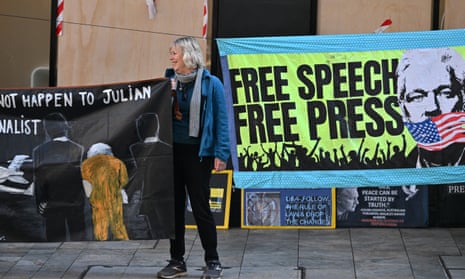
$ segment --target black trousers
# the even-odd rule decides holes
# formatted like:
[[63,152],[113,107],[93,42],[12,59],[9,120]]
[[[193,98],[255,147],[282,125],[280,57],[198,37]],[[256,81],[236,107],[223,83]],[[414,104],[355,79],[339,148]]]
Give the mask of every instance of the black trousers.
[[170,250],[171,258],[177,260],[184,260],[185,248],[185,215],[187,196],[188,195],[192,209],[194,218],[196,222],[202,246],[205,252],[204,257],[205,261],[218,260],[217,245],[217,238],[216,225],[209,206],[210,192],[209,183],[213,166],[213,157],[207,157],[200,158],[198,155],[199,149],[199,145],[185,144],[174,144],[174,183],[175,205],[175,239],[170,240]]
[[69,233],[69,240],[74,241],[81,241],[85,239],[85,227],[84,206],[73,206],[71,207],[62,207],[58,208],[46,209],[45,217],[46,235],[47,241],[60,242],[67,241],[67,230]]

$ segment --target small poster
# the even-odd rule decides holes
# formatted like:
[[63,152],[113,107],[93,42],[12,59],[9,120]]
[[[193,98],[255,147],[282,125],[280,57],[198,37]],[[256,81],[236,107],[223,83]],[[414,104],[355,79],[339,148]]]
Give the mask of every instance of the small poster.
[[335,193],[334,189],[326,188],[328,189],[242,189],[242,228],[311,228],[316,229],[321,228],[335,228],[335,205],[334,203]]
[[428,225],[428,186],[413,186],[381,187],[338,188],[336,189],[336,217],[337,227],[424,227]]
[[[229,229],[229,221],[230,205],[232,185],[232,170],[225,170],[218,172],[213,172],[210,181],[210,206],[216,225],[217,229]],[[195,229],[197,228],[190,204],[189,199],[186,208],[186,228]]]

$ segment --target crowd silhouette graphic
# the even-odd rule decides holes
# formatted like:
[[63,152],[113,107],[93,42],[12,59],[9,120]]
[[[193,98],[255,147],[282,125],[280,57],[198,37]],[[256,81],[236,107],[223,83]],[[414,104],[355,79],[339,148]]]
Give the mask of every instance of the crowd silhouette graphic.
[[260,144],[261,152],[257,151],[251,151],[251,146],[245,147],[238,155],[239,170],[246,171],[294,170],[316,170],[365,169],[377,169],[396,168],[405,163],[407,157],[406,150],[407,143],[405,135],[402,135],[402,146],[396,145],[387,140],[383,143],[377,141],[374,151],[365,146],[365,139],[362,140],[357,150],[346,150],[342,144],[337,148],[330,150],[326,150],[319,146],[322,138],[318,138],[311,149],[305,146],[294,143],[275,143],[273,147],[267,148]]

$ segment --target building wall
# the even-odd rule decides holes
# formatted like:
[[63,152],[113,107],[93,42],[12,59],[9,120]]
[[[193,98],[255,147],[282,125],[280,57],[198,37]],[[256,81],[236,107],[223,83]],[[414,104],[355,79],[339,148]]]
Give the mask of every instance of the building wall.
[[440,18],[441,22],[440,27],[443,29],[454,29],[465,28],[465,1],[461,0],[445,0],[442,5],[443,9]]
[[206,54],[207,42],[201,36],[203,17],[203,0],[178,1],[156,1],[157,12],[154,19],[149,19],[147,8],[145,0],[103,0],[95,1],[67,0],[65,6],[63,34],[58,40],[58,73],[57,82],[59,86],[85,85],[147,79],[163,76],[166,68],[170,66],[168,52],[169,44],[177,37],[186,35],[198,37]]
[[[386,19],[392,19],[392,24],[386,32],[403,32],[432,30],[434,0],[410,0],[408,1],[400,0],[318,0],[317,34],[324,34],[365,33],[371,33]],[[461,0],[442,0],[438,3],[440,8],[439,15],[439,29],[450,29],[465,28],[465,1]]]
[[[34,69],[43,68],[48,69],[49,63],[50,41],[50,0],[0,0],[0,34],[1,38],[0,55],[0,88],[29,87],[31,83],[31,75]],[[44,78],[47,86],[48,84],[48,73]]]
[[[177,37],[187,35],[194,36],[200,39],[207,61],[210,57],[211,39],[203,40],[201,34],[203,0],[156,0],[157,13],[154,19],[149,19],[145,0],[101,0],[97,1],[65,0],[64,23],[63,36],[58,38],[58,50],[57,81],[58,86],[71,86],[145,79],[163,76],[165,68],[170,66],[168,59],[168,47],[171,41]],[[50,47],[50,10],[51,0],[0,0],[0,34],[2,38],[2,45],[0,49],[0,62],[2,66],[0,77],[0,87],[26,87],[31,85],[31,74],[36,68],[48,67]],[[366,33],[373,32],[385,19],[389,18],[394,22],[386,32],[418,31],[431,29],[433,0],[318,0],[317,34]],[[465,28],[465,0],[441,0],[440,27],[446,29]],[[213,0],[209,0],[209,14],[211,20]],[[209,32],[213,23],[210,19]]]
[[418,31],[431,30],[432,24],[433,4],[432,0],[352,0],[319,0],[318,5],[317,34],[330,34],[371,33],[380,26],[385,19],[392,19],[392,25],[385,32],[397,32]]
[[[211,40],[201,40],[202,10],[203,0],[184,1],[180,0],[169,1],[156,0],[157,12],[155,19],[149,19],[144,0],[110,0],[90,1],[66,0],[64,35],[59,38],[58,69],[58,85],[80,85],[145,79],[163,76],[165,68],[170,66],[167,55],[169,43],[178,36],[188,35],[200,38],[205,55],[209,60]],[[391,19],[393,23],[386,32],[397,32],[431,30],[433,23],[433,0],[349,0],[318,0],[317,34],[366,33],[371,33],[386,19]],[[462,18],[465,13],[465,1],[457,0],[441,0],[441,18],[444,14],[442,27],[446,29],[464,27]],[[209,5],[211,15],[212,0]]]

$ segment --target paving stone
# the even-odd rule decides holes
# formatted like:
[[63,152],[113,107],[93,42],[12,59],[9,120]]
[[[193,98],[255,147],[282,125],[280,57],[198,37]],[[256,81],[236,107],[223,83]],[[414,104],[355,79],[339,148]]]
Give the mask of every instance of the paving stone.
[[447,279],[446,275],[440,260],[439,256],[417,255],[413,257],[409,257],[410,263],[414,273],[415,279]]
[[[275,278],[318,279],[443,279],[456,279],[465,278],[465,250],[465,228],[423,228],[419,229],[377,228],[350,228],[319,230],[287,230],[271,229],[251,230],[234,228],[218,231],[218,249],[221,261],[225,269],[223,279],[271,279]],[[144,278],[155,278],[156,273],[164,266],[169,258],[169,240],[96,241],[53,243],[14,243],[0,242],[0,279],[41,279],[58,278],[67,279],[84,278],[88,279],[113,278],[131,279]],[[186,260],[189,274],[186,278],[199,278],[202,273],[204,252],[196,230],[187,230],[186,235]]]
[[301,278],[310,279],[355,279],[355,273],[353,269],[354,268],[342,268],[338,265],[336,263],[332,268],[324,267],[326,268],[307,269],[303,270],[304,274]]
[[464,269],[465,271],[465,256],[441,256],[441,258],[446,269]]
[[248,267],[240,269],[240,278],[255,279],[284,279],[282,278],[291,279],[298,279],[302,278],[301,275],[301,271],[294,267],[277,267],[273,268],[267,267],[266,268],[262,267],[256,267],[254,268]]
[[[131,266],[133,267],[117,266],[92,266],[87,272],[83,278],[86,279],[109,279],[120,278],[124,279],[143,278],[155,278],[156,274],[162,267],[139,267]],[[223,275],[223,279],[229,279],[238,278],[239,272],[239,268],[226,268]],[[181,278],[200,278],[201,274],[203,273],[203,269],[200,267],[196,267],[188,269],[188,275]],[[247,278],[287,278],[287,277],[255,277],[260,276],[261,270],[259,269],[254,272],[252,271],[246,274],[253,277],[244,277]],[[276,273],[283,274],[278,272]],[[295,277],[288,277],[291,278]]]
[[465,270],[451,270],[449,271],[450,277],[450,279],[461,279],[465,278]]

